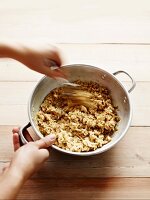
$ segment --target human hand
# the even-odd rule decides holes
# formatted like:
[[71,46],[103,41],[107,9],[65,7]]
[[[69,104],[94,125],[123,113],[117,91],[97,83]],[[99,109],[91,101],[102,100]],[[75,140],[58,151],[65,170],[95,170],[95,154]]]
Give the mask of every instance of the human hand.
[[21,147],[20,148],[19,136],[18,134],[19,130],[18,128],[14,128],[13,131],[13,141],[14,149],[15,151],[14,156],[10,164],[9,169],[12,173],[17,173],[17,177],[18,176],[22,177],[25,182],[33,173],[34,173],[38,170],[49,157],[49,151],[46,149],[49,147],[54,143],[55,139],[55,135],[49,135],[41,139],[34,142],[30,142],[27,144]]
[[19,130],[18,128],[14,128],[13,131],[13,139],[14,149],[15,151],[14,156],[12,160],[3,170],[3,172],[0,177],[0,189],[1,187],[0,194],[0,198],[3,199],[16,199],[17,195],[25,182],[33,173],[37,171],[48,158],[49,156],[49,151],[46,149],[53,144],[56,136],[52,135],[46,136],[46,137],[35,142],[30,142],[24,146],[20,147],[19,136],[18,134]]
[[[42,45],[37,45],[33,44],[35,45],[18,45],[18,56],[17,60],[21,62],[28,67],[33,70],[51,77],[53,78],[58,77],[62,77],[64,78],[65,76],[61,70],[61,68],[60,68],[63,62],[62,56],[59,49],[54,46],[48,44]],[[59,69],[52,70],[51,67],[55,64],[58,68]]]
[[[54,78],[58,77],[62,77],[64,78],[65,76],[61,70],[60,66],[61,67],[63,63],[62,53],[60,53],[60,49],[59,49],[54,46],[50,45],[46,43],[45,44],[24,42],[25,43],[14,42],[10,41],[9,43],[8,41],[2,42],[0,40],[0,58],[6,58],[4,57],[11,58],[17,60],[25,65],[32,70],[33,70],[51,77]],[[59,68],[52,71],[51,67],[55,64]]]

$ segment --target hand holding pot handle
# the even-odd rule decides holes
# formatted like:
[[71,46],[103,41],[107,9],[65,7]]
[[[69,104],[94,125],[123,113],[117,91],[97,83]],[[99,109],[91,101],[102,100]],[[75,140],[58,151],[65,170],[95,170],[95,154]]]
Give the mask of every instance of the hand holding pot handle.
[[[28,134],[30,133],[26,134],[27,133],[27,128],[29,128],[31,126],[30,121],[28,124],[21,127],[19,131],[19,136],[20,144],[23,145],[27,144],[28,142],[33,141],[32,137]],[[26,135],[26,138],[25,136]]]

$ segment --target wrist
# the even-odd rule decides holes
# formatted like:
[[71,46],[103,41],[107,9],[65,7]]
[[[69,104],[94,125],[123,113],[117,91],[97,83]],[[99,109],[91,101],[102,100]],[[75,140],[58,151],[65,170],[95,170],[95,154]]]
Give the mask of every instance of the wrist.
[[20,60],[22,56],[23,49],[22,45],[16,42],[0,42],[0,57],[5,58],[10,58],[20,61]]
[[12,169],[10,168],[6,171],[5,171],[1,177],[0,184],[1,184],[0,187],[1,185],[0,194],[0,199],[16,199],[17,196],[25,181],[21,175],[15,170],[15,171]]
[[7,172],[6,171],[6,175],[10,181],[10,184],[13,183],[13,186],[16,187],[20,187],[24,184],[25,180],[25,178],[22,173],[20,173],[17,169],[13,168],[9,168]]

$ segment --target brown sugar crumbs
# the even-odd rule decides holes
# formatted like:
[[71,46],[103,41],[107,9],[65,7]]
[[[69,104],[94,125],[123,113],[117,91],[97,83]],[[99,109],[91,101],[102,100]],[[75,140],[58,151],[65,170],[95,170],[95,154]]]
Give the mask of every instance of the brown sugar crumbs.
[[62,95],[63,91],[63,87],[57,88],[51,91],[45,98],[42,104],[41,104],[39,112],[37,113],[36,120],[38,127],[40,131],[44,136],[52,133],[56,135],[56,140],[55,145],[65,150],[76,152],[86,152],[95,150],[101,147],[111,141],[113,133],[117,130],[117,126],[120,119],[117,113],[117,107],[113,106],[113,105],[110,93],[107,88],[101,86],[97,83],[93,82],[83,82],[78,80],[74,82],[79,84],[82,91],[91,93],[90,100],[94,106],[88,106],[80,101],[80,104],[74,104],[70,98],[64,98]]

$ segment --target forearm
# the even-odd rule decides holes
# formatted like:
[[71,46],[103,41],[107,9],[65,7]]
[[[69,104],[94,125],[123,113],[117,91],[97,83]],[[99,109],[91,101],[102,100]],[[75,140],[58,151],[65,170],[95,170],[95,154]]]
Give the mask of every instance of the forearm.
[[14,172],[10,170],[9,170],[3,174],[0,178],[0,200],[11,200],[16,198],[25,181],[23,179],[18,173],[17,175],[17,171],[15,172]]
[[19,61],[21,56],[21,52],[22,48],[20,44],[15,42],[8,42],[10,43],[3,41],[5,42],[0,41],[0,58],[11,58]]

